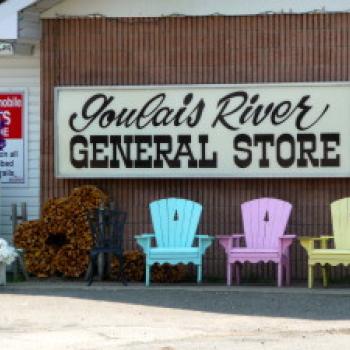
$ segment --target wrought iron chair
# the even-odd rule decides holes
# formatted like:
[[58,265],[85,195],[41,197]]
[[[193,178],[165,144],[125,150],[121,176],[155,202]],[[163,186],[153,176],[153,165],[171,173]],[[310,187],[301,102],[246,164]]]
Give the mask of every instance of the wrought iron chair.
[[118,210],[100,207],[91,211],[89,217],[90,228],[94,239],[94,245],[90,252],[90,257],[91,267],[88,282],[89,287],[92,284],[95,271],[97,268],[97,259],[100,253],[111,253],[119,259],[120,267],[120,277],[124,286],[126,283],[124,272],[123,245],[123,238],[124,228],[127,216],[125,212],[117,211]]

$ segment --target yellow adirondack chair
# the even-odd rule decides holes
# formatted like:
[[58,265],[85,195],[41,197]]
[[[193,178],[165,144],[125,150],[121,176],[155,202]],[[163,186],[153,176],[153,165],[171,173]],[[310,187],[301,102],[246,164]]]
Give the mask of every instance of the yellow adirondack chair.
[[[340,264],[349,265],[350,263],[350,198],[344,198],[331,203],[331,211],[333,231],[333,236],[322,236],[318,238],[310,237],[300,237],[299,239],[302,246],[306,249],[308,256],[308,287],[312,289],[314,281],[314,266],[320,263],[322,270],[323,284],[324,288],[328,286],[328,266],[335,266]],[[327,248],[329,239],[334,239],[334,249],[329,249]],[[315,248],[315,242],[320,241],[320,248]]]

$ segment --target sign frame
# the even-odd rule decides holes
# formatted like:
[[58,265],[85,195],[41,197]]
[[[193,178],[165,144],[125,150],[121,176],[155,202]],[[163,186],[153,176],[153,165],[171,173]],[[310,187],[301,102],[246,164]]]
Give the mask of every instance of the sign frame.
[[[23,183],[0,183],[1,187],[12,188],[27,188],[29,185],[29,157],[28,153],[29,147],[29,120],[28,122],[29,116],[29,95],[27,87],[12,87],[12,86],[8,88],[0,87],[0,93],[8,93],[13,94],[18,93],[23,94],[24,98],[23,110],[23,121],[22,125],[24,138],[23,143],[23,162],[24,174],[23,179],[24,179]],[[6,150],[6,145],[5,148]]]
[[[155,90],[165,88],[177,89],[192,88],[210,89],[217,88],[234,88],[236,89],[274,87],[318,87],[322,86],[327,87],[348,87],[350,90],[350,81],[328,81],[308,82],[304,81],[302,82],[261,83],[235,84],[169,84],[147,85],[80,85],[58,86],[54,87],[54,174],[57,179],[157,179],[161,178],[170,179],[184,179],[188,178],[195,179],[247,179],[299,179],[308,178],[313,179],[336,178],[350,178],[350,173],[338,172],[335,174],[333,169],[325,170],[323,174],[319,176],[310,176],[310,174],[304,174],[301,170],[300,175],[284,176],[278,173],[278,169],[275,174],[271,172],[269,175],[260,175],[256,173],[249,173],[242,176],[238,175],[234,176],[221,175],[218,170],[215,174],[202,175],[204,174],[195,174],[190,172],[186,175],[174,174],[170,176],[164,174],[145,176],[141,174],[106,176],[92,174],[78,175],[63,175],[59,173],[58,140],[58,95],[60,91],[69,90],[95,90],[96,92],[100,90],[141,90],[139,89]],[[80,173],[83,173],[83,168]]]

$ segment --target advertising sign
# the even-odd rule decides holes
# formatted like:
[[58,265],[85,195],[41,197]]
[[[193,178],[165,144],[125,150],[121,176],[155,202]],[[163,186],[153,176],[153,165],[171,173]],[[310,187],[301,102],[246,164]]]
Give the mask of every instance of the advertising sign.
[[0,91],[0,119],[2,127],[0,132],[5,141],[5,145],[0,152],[0,178],[1,184],[25,184],[26,176],[25,170],[26,154],[25,156],[26,148],[25,115],[26,111],[25,104],[25,91],[7,92]]
[[286,84],[220,85],[93,87],[57,87],[55,93],[55,164],[57,177],[72,178],[170,177],[345,177],[350,176],[350,84],[334,83],[292,83]]

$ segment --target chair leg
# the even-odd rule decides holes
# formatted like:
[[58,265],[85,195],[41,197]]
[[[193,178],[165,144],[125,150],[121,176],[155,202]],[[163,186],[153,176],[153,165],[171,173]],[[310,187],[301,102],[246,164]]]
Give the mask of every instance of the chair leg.
[[289,259],[286,259],[285,266],[286,277],[285,280],[286,282],[286,286],[290,286],[291,282],[291,276],[290,267],[290,263]]
[[326,288],[328,287],[328,266],[326,265],[322,266],[321,265],[322,273],[323,283],[323,287]]
[[240,264],[238,263],[233,264],[235,265],[235,270],[236,284],[239,285],[240,283]]
[[148,287],[150,284],[150,265],[146,264],[146,272],[145,281],[145,285]]
[[281,261],[278,264],[278,270],[277,283],[278,287],[282,287],[283,283],[283,265]]
[[125,276],[125,263],[124,259],[123,254],[119,255],[116,257],[119,258],[120,270],[119,274],[119,278],[124,286],[127,286],[127,284]]
[[88,280],[88,284],[86,285],[90,286],[93,282],[94,275],[96,266],[96,261],[97,257],[95,256],[91,256],[90,259],[91,263],[91,267],[90,274]]
[[313,288],[314,282],[314,266],[310,264],[308,266],[308,288]]
[[197,266],[197,283],[201,283],[202,281],[202,265],[200,264],[198,265]]
[[19,267],[22,271],[24,278],[27,281],[29,278],[28,273],[27,273],[23,258],[23,254],[21,252],[18,256],[17,260]]
[[229,262],[227,262],[227,286],[231,286],[232,282],[232,264]]

